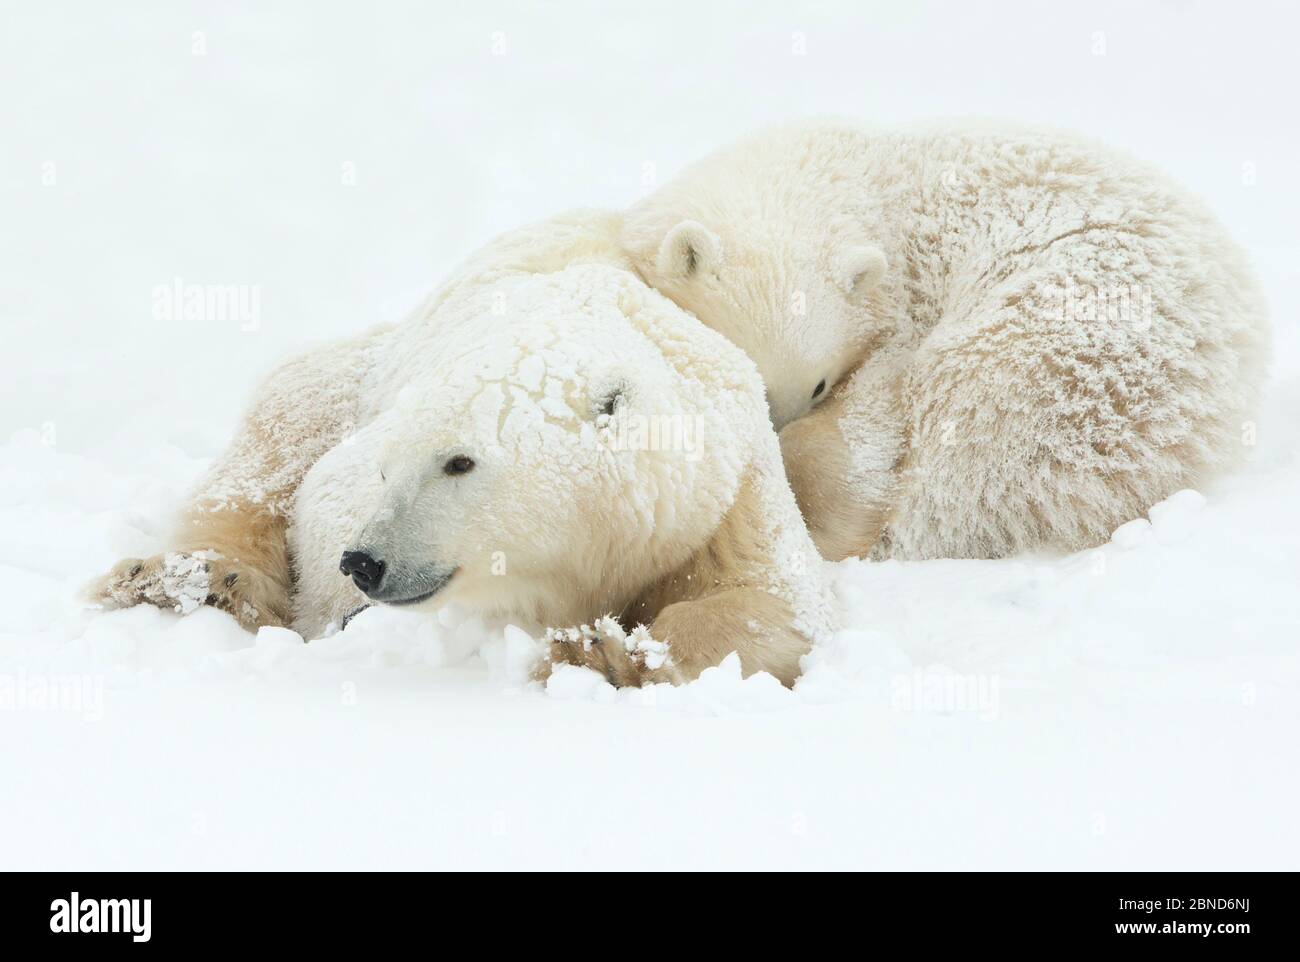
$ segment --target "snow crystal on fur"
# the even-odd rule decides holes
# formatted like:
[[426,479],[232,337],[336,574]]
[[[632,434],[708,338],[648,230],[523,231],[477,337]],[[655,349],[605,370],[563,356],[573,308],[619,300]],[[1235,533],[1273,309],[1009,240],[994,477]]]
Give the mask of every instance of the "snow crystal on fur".
[[160,580],[163,593],[176,603],[176,611],[187,614],[201,606],[209,593],[209,572],[207,561],[216,560],[220,557],[208,552],[198,552],[193,554],[169,553],[165,556]]

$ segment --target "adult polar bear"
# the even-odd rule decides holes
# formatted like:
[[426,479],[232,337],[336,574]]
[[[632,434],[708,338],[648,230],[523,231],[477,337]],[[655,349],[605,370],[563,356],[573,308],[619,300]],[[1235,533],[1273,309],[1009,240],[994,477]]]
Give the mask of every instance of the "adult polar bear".
[[600,669],[616,684],[690,679],[735,649],[745,674],[764,669],[790,685],[812,640],[831,627],[831,605],[818,558],[786,482],[757,372],[743,353],[633,276],[617,252],[617,216],[583,211],[505,235],[477,255],[409,321],[309,355],[272,375],[232,447],[201,484],[171,552],[120,563],[92,591],[108,607],[147,602],[184,610],[204,603],[228,609],[248,627],[289,621],[308,638],[370,601],[421,607],[453,601],[478,612],[524,619],[540,626],[578,626],[551,636],[550,659]]
[[810,122],[769,131],[707,156],[628,212],[622,239],[643,278],[746,350],[763,374],[791,483],[818,546],[828,559],[868,553],[877,558],[994,557],[1034,548],[1080,549],[1103,541],[1113,529],[1184,486],[1194,486],[1239,458],[1268,355],[1266,308],[1241,252],[1202,205],[1155,170],[1095,143],[1052,131],[983,127],[873,131],[849,122]]

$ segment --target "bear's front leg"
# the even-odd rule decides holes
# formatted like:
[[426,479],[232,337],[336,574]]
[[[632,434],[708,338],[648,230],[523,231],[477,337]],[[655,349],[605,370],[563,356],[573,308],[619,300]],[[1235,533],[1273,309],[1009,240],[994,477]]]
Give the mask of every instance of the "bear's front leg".
[[761,588],[736,587],[697,599],[674,603],[662,609],[649,628],[641,626],[628,633],[612,618],[599,619],[594,626],[549,630],[547,657],[537,676],[544,679],[554,664],[570,664],[599,671],[615,687],[634,687],[661,682],[677,684],[689,682],[733,652],[738,654],[745,677],[761,670],[770,673],[789,688],[800,674],[799,658],[811,648],[810,640],[793,627],[794,615],[787,603]]
[[204,604],[229,612],[247,630],[254,631],[263,626],[285,626],[291,621],[290,576],[284,549],[283,522],[254,512],[216,512],[206,515],[197,512],[187,519],[183,547],[144,559],[130,558],[120,562],[87,589],[88,600],[111,610],[145,603],[186,614]]
[[892,512],[897,496],[898,464],[903,452],[893,389],[874,373],[862,370],[837,390],[836,395],[802,418],[787,425],[778,435],[787,479],[809,532],[821,556],[830,562],[867,555],[880,536]]
[[667,646],[672,682],[681,683],[695,679],[703,670],[717,665],[733,651],[738,655],[744,677],[765,670],[789,688],[800,674],[800,659],[811,647],[810,640],[794,628],[795,618],[789,604],[764,589],[736,586],[698,599],[674,603],[664,608],[653,621],[651,635]]
[[144,559],[125,559],[85,589],[86,600],[110,609],[146,603],[187,613],[202,604],[229,611],[248,630],[290,623],[292,581],[286,540],[288,516],[301,480],[319,458],[355,430],[363,384],[384,344],[388,329],[377,330],[315,351],[279,367],[258,391],[231,445],[202,480],[166,552]]

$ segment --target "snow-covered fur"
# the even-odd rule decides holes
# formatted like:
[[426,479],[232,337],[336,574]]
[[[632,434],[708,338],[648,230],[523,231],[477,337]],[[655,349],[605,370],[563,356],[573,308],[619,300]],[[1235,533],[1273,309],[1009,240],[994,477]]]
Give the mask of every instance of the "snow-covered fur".
[[[273,378],[237,442],[199,490],[176,552],[122,563],[97,590],[102,601],[185,606],[168,588],[205,580],[187,596],[227,608],[252,625],[278,622],[264,616],[282,605],[257,598],[267,544],[280,532],[292,564],[293,626],[309,639],[375,599],[422,609],[453,602],[470,611],[565,629],[550,636],[551,659],[598,668],[619,684],[693,677],[735,649],[746,672],[765,669],[789,684],[813,639],[831,627],[831,608],[819,559],[784,476],[777,437],[769,425],[759,373],[741,351],[620,266],[614,215],[582,211],[506,235],[475,256],[408,322],[311,355]],[[368,599],[338,570],[344,551],[361,551],[386,565],[382,592]],[[302,401],[274,386],[288,377]],[[298,448],[282,450],[272,425]],[[205,574],[235,572],[229,584]],[[250,596],[227,597],[242,582]]]
[[989,557],[1040,547],[1074,549],[1094,544],[1154,503],[1234,463],[1254,434],[1249,421],[1269,354],[1266,308],[1242,253],[1203,206],[1158,171],[1095,143],[1054,131],[976,126],[876,131],[848,122],[811,122],[773,130],[731,146],[699,162],[628,212],[622,240],[642,277],[749,352],[763,376],[792,484],[819,546],[827,557]]

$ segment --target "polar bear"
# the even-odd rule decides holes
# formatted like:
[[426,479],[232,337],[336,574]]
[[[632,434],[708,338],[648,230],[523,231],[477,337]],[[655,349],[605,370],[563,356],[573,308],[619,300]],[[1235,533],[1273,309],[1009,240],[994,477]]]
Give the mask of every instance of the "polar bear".
[[762,373],[789,477],[819,549],[827,557],[995,557],[1035,548],[1073,550],[1093,545],[1152,504],[1235,463],[1253,434],[1249,419],[1268,361],[1266,305],[1242,253],[1202,204],[1143,163],[1071,134],[985,125],[876,131],[851,122],[815,120],[764,132],[699,161],[628,212],[621,240],[641,277],[749,352]]
[[92,591],[110,608],[144,601],[184,610],[204,603],[227,609],[248,626],[289,622],[308,639],[373,602],[428,609],[452,602],[473,611],[551,627],[548,660],[596,668],[617,684],[688,680],[735,650],[745,673],[763,670],[792,685],[802,656],[834,620],[820,561],[784,476],[758,373],[745,354],[634,277],[616,250],[617,216],[584,211],[505,235],[474,258],[412,319],[296,360],[272,376],[231,449],[201,484],[171,552],[120,563]]

